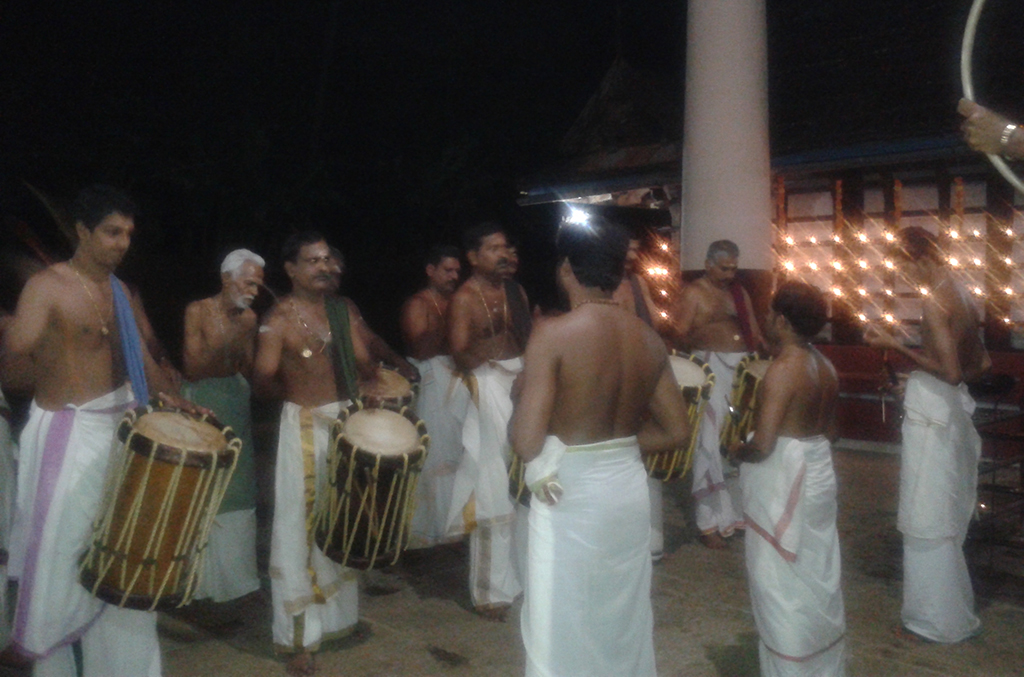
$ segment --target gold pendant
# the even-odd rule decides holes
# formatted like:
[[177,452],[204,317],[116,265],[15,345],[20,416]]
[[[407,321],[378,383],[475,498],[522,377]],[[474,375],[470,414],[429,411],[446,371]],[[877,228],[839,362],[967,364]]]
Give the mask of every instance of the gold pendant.
[[312,357],[313,353],[311,349],[307,347],[301,351],[301,355],[302,357],[307,359]]
[[101,335],[105,337],[109,335],[109,329],[105,326],[101,326],[100,331]]

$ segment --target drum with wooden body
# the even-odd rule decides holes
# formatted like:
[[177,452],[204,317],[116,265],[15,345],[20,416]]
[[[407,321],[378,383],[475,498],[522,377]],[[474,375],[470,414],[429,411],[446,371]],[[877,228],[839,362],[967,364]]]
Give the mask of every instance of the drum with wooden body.
[[752,353],[741,359],[737,367],[733,383],[729,402],[730,408],[722,427],[720,439],[723,451],[738,443],[745,442],[748,435],[754,428],[759,386],[770,365],[770,360],[759,359],[756,354]]
[[687,406],[688,435],[685,443],[672,452],[645,455],[644,462],[650,477],[666,481],[682,477],[689,470],[699,435],[699,428],[704,408],[715,385],[715,377],[710,367],[702,360],[689,354],[673,352],[669,357],[670,364]]
[[317,544],[328,557],[345,566],[362,569],[395,564],[408,542],[417,479],[426,459],[429,440],[424,423],[407,408],[378,407],[365,408],[358,402],[343,410],[333,427],[331,448],[328,460],[328,490],[319,502],[314,520],[314,537]]
[[176,409],[150,406],[127,411],[116,433],[121,444],[110,460],[103,503],[93,531],[88,550],[80,565],[80,581],[92,594],[106,602],[123,607],[146,610],[169,609],[189,603],[198,584],[209,529],[217,513],[243,445],[234,432],[211,417],[187,414]]
[[418,391],[418,384],[411,382],[400,374],[393,368],[382,365],[378,368],[376,379],[372,382],[359,384],[359,396],[363,401],[365,406],[386,406],[397,409],[410,405]]

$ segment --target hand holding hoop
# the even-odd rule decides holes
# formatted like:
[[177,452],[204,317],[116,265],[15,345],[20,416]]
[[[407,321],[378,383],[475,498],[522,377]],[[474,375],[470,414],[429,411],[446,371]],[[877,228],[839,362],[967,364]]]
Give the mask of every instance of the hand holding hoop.
[[[975,36],[980,15],[986,0],[974,0],[968,17],[962,44],[961,55],[961,76],[964,98],[970,101],[974,101],[974,92],[970,68]],[[987,153],[988,159],[1004,178],[1019,192],[1024,194],[1024,182],[1013,172],[1002,158],[995,154]]]

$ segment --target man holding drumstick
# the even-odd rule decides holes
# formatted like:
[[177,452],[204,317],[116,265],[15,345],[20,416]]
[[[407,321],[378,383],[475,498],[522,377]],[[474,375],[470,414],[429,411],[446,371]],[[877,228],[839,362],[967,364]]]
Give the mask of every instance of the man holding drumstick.
[[669,365],[663,342],[651,328],[611,298],[621,279],[627,244],[626,235],[612,223],[567,223],[559,230],[557,280],[571,302],[571,312],[538,325],[528,344],[511,434],[514,451],[526,462],[526,480],[533,493],[529,519],[529,562],[521,624],[526,653],[526,676],[590,677],[596,675],[654,676],[653,623],[650,593],[652,567],[649,549],[649,497],[641,452],[665,452],[682,445],[687,435],[686,406]]
[[735,509],[725,477],[720,448],[721,429],[729,413],[729,398],[737,366],[744,355],[761,347],[762,340],[749,296],[736,279],[739,251],[736,244],[728,240],[718,240],[709,246],[706,259],[706,274],[684,289],[676,316],[678,320],[675,330],[678,343],[686,350],[696,355],[709,364],[715,375],[715,385],[701,421],[698,440],[692,467],[696,521],[702,543],[713,550],[729,547],[726,540],[743,521]]
[[94,599],[78,582],[78,566],[98,511],[115,430],[126,408],[148,403],[148,392],[155,393],[167,404],[195,409],[173,395],[175,387],[151,356],[138,331],[143,312],[139,302],[113,274],[127,252],[134,230],[135,207],[126,196],[107,186],[93,186],[81,192],[70,210],[79,242],[70,261],[52,265],[30,279],[21,294],[14,320],[4,333],[0,372],[4,389],[35,392],[28,422],[21,436],[18,499],[11,550],[10,575],[20,581],[12,640],[20,652],[34,659],[33,675],[78,675],[72,644],[80,640],[85,676],[159,676],[161,668],[155,613],[119,608]]

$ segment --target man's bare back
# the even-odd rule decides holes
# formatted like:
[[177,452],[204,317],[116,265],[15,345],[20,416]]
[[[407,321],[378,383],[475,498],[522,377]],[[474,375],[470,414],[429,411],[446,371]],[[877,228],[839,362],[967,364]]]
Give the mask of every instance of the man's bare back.
[[819,435],[831,435],[835,406],[838,396],[838,380],[836,372],[831,362],[812,346],[801,348],[793,346],[785,349],[773,360],[762,385],[759,400],[763,405],[759,411],[756,438],[763,428],[765,436],[773,433],[781,437],[804,438]]
[[980,377],[989,366],[990,362],[978,331],[980,316],[967,291],[962,285],[950,276],[936,287],[924,300],[921,330],[923,353],[939,363],[942,350],[941,343],[947,333],[952,343],[960,373],[960,380],[971,381]]
[[401,313],[401,322],[403,334],[410,356],[422,360],[449,353],[448,342],[448,330],[446,315],[449,300],[428,287],[419,291],[408,299],[403,306]]

